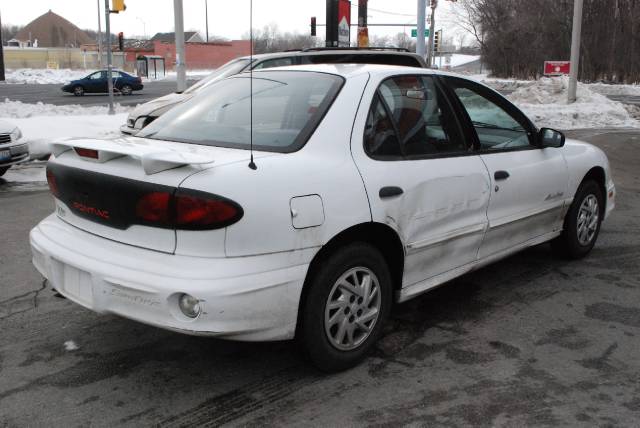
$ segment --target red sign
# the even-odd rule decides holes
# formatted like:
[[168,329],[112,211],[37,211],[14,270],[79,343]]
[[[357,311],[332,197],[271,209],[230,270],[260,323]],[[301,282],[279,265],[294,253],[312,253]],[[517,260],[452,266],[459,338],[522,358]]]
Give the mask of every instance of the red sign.
[[570,61],[544,61],[544,75],[549,76],[570,75]]
[[350,43],[350,33],[351,11],[351,2],[348,0],[339,0],[338,11],[338,46],[343,47],[349,47]]

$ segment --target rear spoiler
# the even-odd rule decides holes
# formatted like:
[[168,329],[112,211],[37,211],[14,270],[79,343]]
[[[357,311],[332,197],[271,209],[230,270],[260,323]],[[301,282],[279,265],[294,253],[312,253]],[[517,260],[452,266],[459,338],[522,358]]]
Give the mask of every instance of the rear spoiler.
[[[51,144],[51,151],[56,157],[68,151],[73,150],[85,160],[102,163],[124,156],[128,156],[140,160],[146,174],[151,175],[163,171],[187,165],[198,165],[212,163],[215,159],[197,153],[178,151],[146,144],[137,144],[122,140],[104,140],[70,139],[65,141],[58,140]],[[78,149],[90,150],[95,156],[80,155]]]

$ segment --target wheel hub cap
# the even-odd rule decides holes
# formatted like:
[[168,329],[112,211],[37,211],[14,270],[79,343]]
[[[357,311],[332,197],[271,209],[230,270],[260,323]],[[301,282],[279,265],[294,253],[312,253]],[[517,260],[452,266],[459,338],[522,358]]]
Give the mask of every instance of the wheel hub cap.
[[355,349],[363,343],[371,333],[379,317],[381,302],[380,287],[377,277],[370,269],[363,267],[357,267],[349,270],[339,277],[333,286],[326,303],[324,321],[325,331],[330,342],[335,348],[346,351]]
[[584,198],[581,205],[578,213],[577,226],[577,235],[579,244],[583,246],[589,245],[593,240],[597,230],[599,218],[599,211],[598,200],[594,195],[590,194]]

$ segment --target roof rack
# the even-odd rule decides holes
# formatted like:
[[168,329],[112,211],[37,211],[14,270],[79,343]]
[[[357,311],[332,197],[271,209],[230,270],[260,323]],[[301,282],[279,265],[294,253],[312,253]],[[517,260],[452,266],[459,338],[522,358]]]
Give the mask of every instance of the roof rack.
[[343,50],[361,50],[365,51],[369,50],[376,51],[387,51],[406,52],[410,52],[407,48],[389,47],[315,47],[313,48],[308,48],[302,49],[302,52],[322,51]]

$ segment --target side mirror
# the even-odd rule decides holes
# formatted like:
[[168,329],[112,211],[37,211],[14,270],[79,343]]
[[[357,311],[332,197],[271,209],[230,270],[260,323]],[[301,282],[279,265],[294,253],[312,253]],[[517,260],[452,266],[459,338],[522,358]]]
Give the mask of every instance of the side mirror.
[[563,146],[565,142],[565,138],[564,134],[559,131],[553,129],[547,128],[543,128],[539,130],[538,137],[538,141],[539,147],[543,148],[547,148],[549,147],[554,148],[558,148]]

